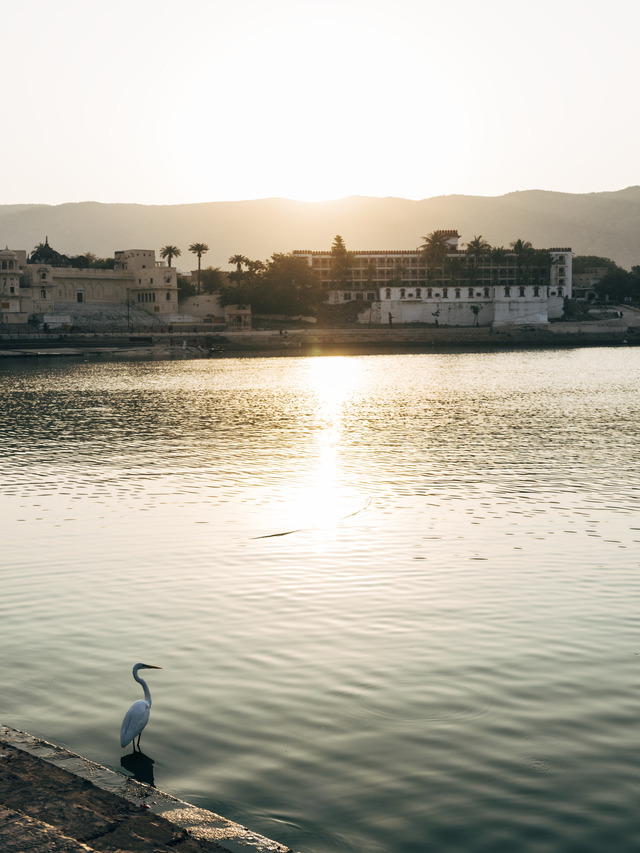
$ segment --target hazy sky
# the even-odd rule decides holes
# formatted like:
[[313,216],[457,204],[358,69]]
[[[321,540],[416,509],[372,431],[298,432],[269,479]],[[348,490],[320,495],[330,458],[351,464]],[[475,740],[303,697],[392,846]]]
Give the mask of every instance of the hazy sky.
[[637,102],[640,7],[636,0],[456,0],[173,0],[20,0],[3,9],[3,114],[1,203],[127,202],[171,204],[279,196],[305,200],[337,198],[353,194],[423,198],[446,194],[500,195],[514,190],[541,189],[580,193],[621,189],[639,183],[640,131]]

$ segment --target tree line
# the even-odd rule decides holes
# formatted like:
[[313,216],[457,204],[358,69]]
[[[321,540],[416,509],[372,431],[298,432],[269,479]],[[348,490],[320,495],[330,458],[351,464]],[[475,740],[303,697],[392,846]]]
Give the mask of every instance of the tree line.
[[[287,253],[274,253],[268,261],[254,260],[240,254],[229,256],[228,263],[235,268],[227,273],[216,267],[201,268],[201,259],[209,249],[207,243],[192,243],[188,250],[198,257],[198,271],[195,285],[189,277],[177,276],[180,299],[200,293],[217,293],[222,304],[251,305],[254,313],[315,313],[326,296],[320,278],[303,257]],[[494,272],[501,267],[511,267],[516,284],[544,284],[555,259],[548,250],[535,248],[530,242],[520,238],[511,242],[508,247],[491,245],[480,234],[465,244],[465,252],[457,252],[452,249],[447,231],[434,231],[422,238],[423,242],[418,249],[425,262],[426,277],[429,282],[445,278],[453,282],[474,282],[487,258]],[[603,267],[608,271],[596,288],[598,296],[603,299],[640,301],[640,265],[627,272],[608,259],[594,256],[574,256],[573,272],[579,272],[588,267]],[[352,289],[355,253],[349,251],[341,235],[336,235],[331,247],[331,281],[335,289]],[[176,246],[166,245],[159,252],[171,267],[172,260],[182,254]],[[396,269],[390,272],[386,284],[400,284],[404,273],[403,262],[399,261]],[[363,285],[370,289],[374,286],[375,264],[371,261],[365,272]]]
[[599,300],[617,302],[640,302],[640,265],[632,266],[630,271],[625,270],[609,258],[596,256],[575,256],[573,260],[573,274],[583,273],[590,269],[604,269],[605,273],[594,286],[594,291]]

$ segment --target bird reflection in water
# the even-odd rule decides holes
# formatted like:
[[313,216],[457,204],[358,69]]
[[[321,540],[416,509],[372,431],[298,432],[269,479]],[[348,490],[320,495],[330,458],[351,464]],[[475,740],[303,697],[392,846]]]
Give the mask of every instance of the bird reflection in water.
[[155,762],[150,757],[139,751],[134,752],[121,757],[120,763],[123,768],[132,773],[136,781],[155,787],[153,766]]

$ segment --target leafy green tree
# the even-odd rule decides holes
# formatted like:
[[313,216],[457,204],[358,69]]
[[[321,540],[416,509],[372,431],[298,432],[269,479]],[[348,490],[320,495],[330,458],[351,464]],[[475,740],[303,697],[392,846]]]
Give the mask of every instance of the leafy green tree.
[[171,245],[167,245],[162,247],[160,251],[160,256],[168,261],[168,266],[171,267],[172,265],[172,258],[181,256],[181,251],[178,247]]
[[335,236],[331,249],[333,278],[333,282],[340,287],[345,287],[351,279],[351,270],[353,262],[353,253],[348,252],[344,240],[339,234]]
[[227,285],[227,275],[217,267],[210,266],[201,270],[201,279],[202,291],[207,294],[212,294],[221,290]]
[[263,261],[257,260],[248,260],[246,263],[247,269],[246,273],[250,276],[256,276],[261,274],[266,269],[266,265]]
[[596,256],[590,256],[574,255],[572,259],[572,270],[573,274],[580,274],[585,272],[589,269],[598,268],[605,268],[609,272],[617,272],[624,269],[612,260],[608,258]]
[[69,265],[75,268],[114,269],[115,258],[101,258],[90,252],[73,257],[69,259]]
[[201,262],[202,255],[209,251],[209,248],[207,244],[202,242],[191,243],[188,250],[197,256],[198,260],[197,287],[197,294],[200,295],[200,284]]
[[598,298],[616,302],[631,301],[636,302],[640,301],[640,276],[632,271],[631,273],[622,269],[607,273],[594,287],[596,293]]
[[321,300],[321,288],[319,278],[304,258],[290,254],[274,253],[269,261],[263,274],[264,279],[261,291],[274,312],[291,314],[310,313],[316,309]]
[[177,275],[178,302],[182,302],[189,297],[196,295],[196,289],[189,276]]
[[298,314],[315,312],[322,299],[322,294],[319,278],[304,258],[292,254],[276,253],[265,263],[258,261],[249,261],[241,280],[221,289],[220,298],[222,304],[250,304],[254,313]]

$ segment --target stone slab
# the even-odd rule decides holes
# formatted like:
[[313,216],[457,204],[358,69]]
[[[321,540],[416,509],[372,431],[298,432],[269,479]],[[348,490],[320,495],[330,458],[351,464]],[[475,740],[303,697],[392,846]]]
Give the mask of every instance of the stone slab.
[[114,853],[160,853],[165,850],[185,853],[292,853],[290,848],[260,835],[217,814],[193,806],[132,778],[114,772],[67,750],[17,730],[0,725],[0,849],[5,853],[25,853],[35,851],[50,853],[90,853],[94,851],[110,851]]

